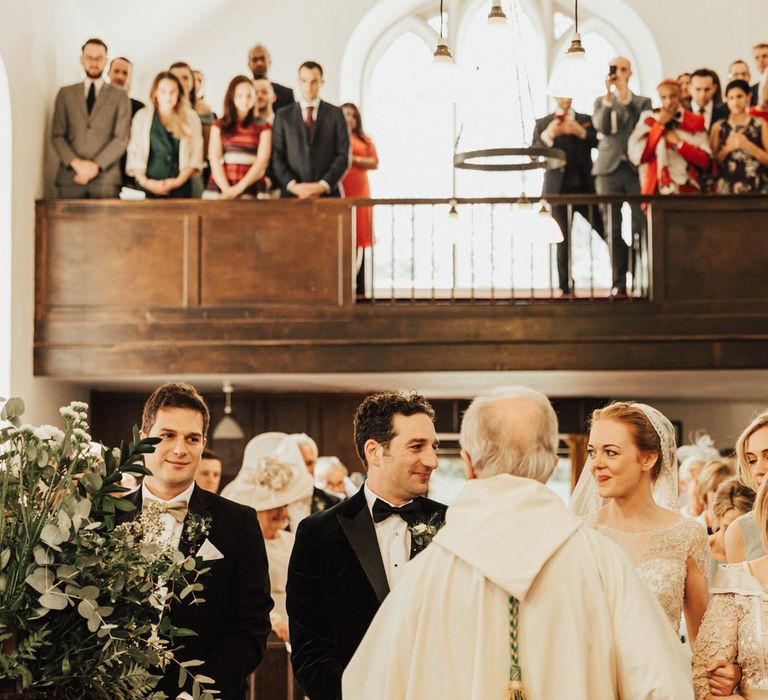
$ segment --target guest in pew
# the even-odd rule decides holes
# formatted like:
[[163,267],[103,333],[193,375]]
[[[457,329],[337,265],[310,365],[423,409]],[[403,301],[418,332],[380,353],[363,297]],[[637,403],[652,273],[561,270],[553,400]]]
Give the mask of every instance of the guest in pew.
[[[371,198],[368,176],[368,171],[378,169],[379,161],[375,146],[370,137],[363,130],[361,116],[358,107],[352,103],[344,103],[342,108],[350,132],[351,148],[351,166],[344,177],[342,185],[346,197]],[[371,248],[373,244],[373,224],[371,207],[356,207],[356,260],[357,276],[356,291],[358,295],[365,295],[364,251]]]
[[184,106],[182,86],[177,77],[170,72],[161,72],[154,79],[150,93],[151,105],[137,112],[131,126],[131,136],[128,147],[127,171],[150,198],[161,197],[181,198],[190,197],[192,193],[190,178],[201,171],[203,166],[203,141],[200,121],[196,114]]
[[709,538],[711,556],[709,578],[709,585],[711,586],[719,566],[727,562],[725,546],[725,536],[729,526],[735,519],[752,511],[754,506],[755,492],[734,477],[723,482],[719,487],[715,495],[712,508],[715,519],[715,532]]
[[314,476],[315,480],[315,487],[320,489],[326,494],[338,502],[355,493],[357,489],[348,477],[348,470],[340,460],[334,456],[324,456],[317,459]]
[[195,481],[199,487],[213,493],[218,493],[222,474],[222,463],[221,459],[216,453],[209,449],[205,449],[202,454],[201,462],[196,471],[195,476]]
[[271,432],[254,437],[245,448],[242,467],[234,481],[226,486],[222,493],[224,497],[255,509],[264,539],[268,558],[271,593],[275,606],[270,616],[273,631],[284,643],[289,641],[288,619],[286,609],[286,587],[288,564],[294,541],[294,534],[284,529],[288,522],[288,505],[312,495],[313,479],[306,470],[301,454],[293,441],[285,433]]
[[[758,493],[768,471],[768,411],[764,411],[753,419],[740,435],[736,443],[737,467],[737,479]],[[736,519],[726,533],[725,544],[728,563],[738,563],[763,557],[768,553],[761,534],[761,528],[753,511]]]
[[211,167],[211,175],[202,198],[215,199],[255,198],[270,189],[270,184],[265,175],[270,158],[272,137],[270,124],[254,114],[256,95],[252,80],[242,75],[236,77],[230,82],[224,100],[223,117],[215,121],[211,129],[208,157]]
[[735,80],[730,82],[726,88],[726,97],[730,113],[727,118],[722,119],[713,126],[710,138],[712,153],[720,168],[720,178],[718,191],[723,194],[768,193],[768,123],[762,119],[751,115],[748,110],[749,106],[750,92],[749,84],[742,80]]
[[706,464],[697,480],[697,489],[699,498],[704,505],[703,513],[697,520],[706,528],[709,535],[713,534],[717,528],[717,518],[714,512],[714,501],[718,490],[721,484],[734,476],[735,470],[732,464],[722,459],[717,459]]

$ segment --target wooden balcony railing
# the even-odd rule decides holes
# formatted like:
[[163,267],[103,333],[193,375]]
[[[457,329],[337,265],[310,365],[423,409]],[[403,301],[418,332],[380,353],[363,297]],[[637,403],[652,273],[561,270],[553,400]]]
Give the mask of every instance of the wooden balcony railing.
[[[438,225],[447,200],[356,200],[216,202],[193,200],[132,202],[108,201],[39,201],[36,236],[35,372],[40,375],[87,378],[159,375],[529,369],[755,368],[768,366],[768,288],[765,283],[768,197],[651,197],[647,209],[647,234],[633,242],[632,298],[618,303],[610,294],[610,248],[594,234],[573,233],[573,270],[577,296],[567,301],[558,297],[551,261],[554,250],[517,251],[514,237],[495,229],[514,199],[458,200],[470,234],[455,246],[445,245]],[[355,298],[354,206],[373,206],[378,229],[365,299]],[[551,197],[551,204],[607,204],[610,198]],[[521,270],[534,264],[534,274],[519,284]],[[433,245],[449,257],[431,259]],[[512,246],[512,257],[502,258],[502,246]],[[486,245],[500,235],[498,247]]]

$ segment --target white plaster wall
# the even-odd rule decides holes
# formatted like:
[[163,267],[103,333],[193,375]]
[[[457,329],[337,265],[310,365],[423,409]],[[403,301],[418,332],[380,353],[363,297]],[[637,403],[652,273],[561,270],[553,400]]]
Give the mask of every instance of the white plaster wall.
[[13,139],[11,158],[13,166],[11,221],[11,373],[10,394],[24,397],[27,404],[26,421],[58,423],[57,407],[73,399],[81,399],[87,394],[62,382],[33,378],[32,367],[34,293],[34,201],[42,192],[43,155],[46,138],[46,122],[51,98],[55,91],[53,49],[49,34],[52,24],[46,20],[49,3],[30,0],[24,4],[3,1],[0,27],[0,53],[6,66],[11,100],[11,116]]

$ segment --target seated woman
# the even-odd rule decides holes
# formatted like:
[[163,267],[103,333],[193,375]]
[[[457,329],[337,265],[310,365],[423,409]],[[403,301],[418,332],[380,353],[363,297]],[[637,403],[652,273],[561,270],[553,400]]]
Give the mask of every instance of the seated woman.
[[139,110],[133,118],[127,153],[126,171],[150,197],[165,197],[182,198],[191,196],[190,178],[203,168],[202,153],[203,143],[200,122],[195,114],[185,109],[181,98],[182,88],[177,78],[169,72],[161,72],[154,79],[150,93],[151,106]]
[[735,472],[733,465],[729,462],[722,459],[711,460],[706,464],[697,479],[697,486],[698,496],[704,505],[704,509],[698,520],[707,530],[708,536],[716,532],[716,518],[713,510],[716,494],[721,484],[734,476]]
[[711,586],[719,566],[726,563],[725,536],[729,526],[734,520],[740,516],[751,512],[754,506],[755,495],[754,491],[740,482],[737,478],[732,478],[723,482],[718,488],[713,501],[712,510],[714,517],[714,526],[715,532],[709,538],[711,557],[710,563],[709,582]]
[[268,558],[271,593],[275,606],[270,615],[273,631],[284,643],[289,641],[288,618],[286,608],[286,588],[288,564],[295,536],[284,529],[288,522],[288,506],[294,502],[311,496],[313,489],[313,478],[308,472],[297,447],[285,433],[271,432],[254,437],[245,448],[242,467],[236,478],[222,490],[222,497],[255,508],[264,539]]
[[256,95],[252,80],[244,76],[237,76],[230,82],[225,96],[223,117],[212,125],[208,155],[212,173],[203,197],[209,199],[253,198],[269,189],[269,184],[265,175],[271,153],[272,136],[270,123],[254,114]]
[[[768,556],[762,556],[754,560],[721,567],[718,571],[712,586],[712,599],[700,627],[694,653],[694,683],[696,700],[714,700],[722,696],[755,700],[768,698],[768,676],[765,661],[768,650],[768,641],[763,630],[768,610]],[[734,694],[732,684],[715,694],[711,682],[712,670],[735,662],[741,670],[740,691]],[[756,517],[764,547],[768,546],[768,489],[762,487],[758,493],[756,501]]]
[[726,86],[726,98],[730,116],[715,123],[712,128],[710,138],[713,156],[719,165],[721,177],[718,190],[722,194],[764,193],[768,192],[768,123],[749,114],[750,88],[748,82],[741,80],[733,80]]

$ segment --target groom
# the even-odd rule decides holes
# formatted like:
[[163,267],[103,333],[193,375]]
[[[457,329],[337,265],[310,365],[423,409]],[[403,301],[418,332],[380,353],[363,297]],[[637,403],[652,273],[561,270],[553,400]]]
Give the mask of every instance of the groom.
[[368,473],[366,484],[350,499],[307,518],[299,525],[288,571],[287,602],[294,672],[303,690],[311,700],[339,700],[341,696],[341,676],[381,603],[400,578],[407,561],[424,548],[444,521],[446,506],[425,498],[430,477],[437,465],[434,411],[425,398],[417,394],[386,392],[367,397],[357,409],[354,424],[356,450]]
[[[138,509],[124,515],[123,520],[136,517],[146,503],[153,500],[168,508],[160,517],[164,527],[161,539],[185,553],[202,556],[211,571],[202,578],[204,602],[193,605],[184,602],[172,605],[170,618],[174,626],[192,629],[196,636],[182,638],[183,648],[176,656],[181,661],[192,659],[202,660],[204,665],[190,670],[214,679],[219,700],[246,700],[246,677],[261,661],[270,628],[269,613],[272,607],[265,546],[255,512],[195,486],[194,476],[201,459],[210,420],[209,410],[202,398],[192,386],[182,383],[168,383],[156,389],[144,406],[140,436],[161,438],[154,452],[145,456],[145,464],[153,474],[144,478],[141,488],[126,496]],[[191,698],[191,681],[181,690],[177,682],[180,670],[173,664],[157,687],[170,698]]]

